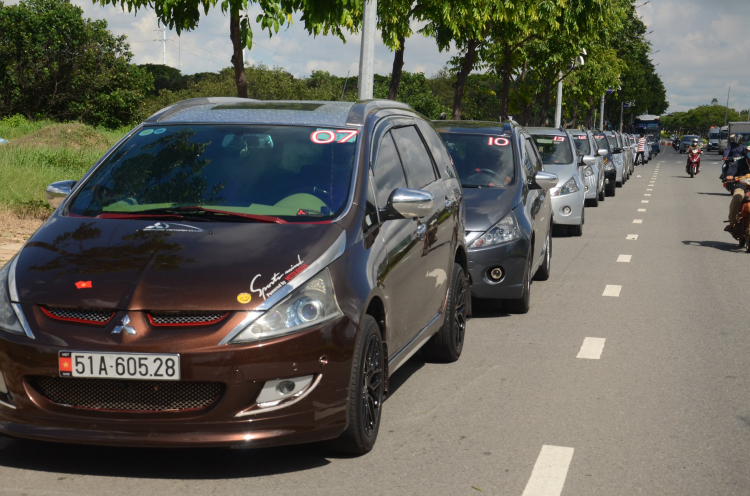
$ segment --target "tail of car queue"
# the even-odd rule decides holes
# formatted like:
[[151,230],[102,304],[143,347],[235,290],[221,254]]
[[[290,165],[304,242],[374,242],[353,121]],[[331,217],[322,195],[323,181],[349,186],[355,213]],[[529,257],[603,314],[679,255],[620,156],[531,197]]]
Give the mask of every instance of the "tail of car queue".
[[391,375],[418,351],[428,360],[449,363],[461,358],[472,300],[484,300],[508,312],[524,314],[532,307],[532,281],[547,281],[552,271],[553,234],[583,235],[586,207],[596,208],[633,174],[634,137],[608,131],[525,128],[515,122],[427,121],[408,106],[388,100],[357,102],[268,102],[234,98],[202,98],[177,103],[154,114],[117,143],[80,180],[52,183],[45,192],[55,212],[0,272],[0,434],[42,441],[140,447],[262,447],[325,441],[342,452],[363,455],[375,446]]

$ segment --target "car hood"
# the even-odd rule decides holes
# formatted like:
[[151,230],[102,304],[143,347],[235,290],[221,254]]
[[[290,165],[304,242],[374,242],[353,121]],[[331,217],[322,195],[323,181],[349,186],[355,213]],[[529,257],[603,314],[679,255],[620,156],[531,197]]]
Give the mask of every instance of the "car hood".
[[517,202],[515,188],[464,188],[464,197],[466,217],[466,231],[485,231],[499,221],[505,216],[512,211]]
[[563,185],[572,177],[577,174],[578,170],[578,166],[574,163],[569,164],[544,164],[543,168],[545,172],[553,173],[558,176],[558,181],[557,186],[559,187]]
[[274,289],[280,288],[320,257],[341,235],[343,229],[334,223],[308,224],[274,224],[270,223],[165,221],[82,218],[54,216],[28,242],[18,256],[16,267],[16,284],[20,302],[60,307],[176,311],[215,310],[252,310],[262,303]]

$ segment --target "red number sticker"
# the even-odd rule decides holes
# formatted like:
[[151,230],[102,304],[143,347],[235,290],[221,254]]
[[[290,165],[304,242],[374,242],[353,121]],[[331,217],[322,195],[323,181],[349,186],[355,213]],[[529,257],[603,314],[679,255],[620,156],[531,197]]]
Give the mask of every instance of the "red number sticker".
[[558,142],[563,142],[565,141],[565,137],[561,136],[554,136],[553,139],[553,141]]
[[491,137],[491,135],[488,139],[488,145],[491,146],[508,146],[510,143],[508,139],[503,137]]
[[[335,141],[338,143],[346,143],[351,141],[360,132],[357,130],[336,130],[335,132],[330,130],[317,130],[312,133],[310,138],[313,143],[320,144],[328,144]],[[344,136],[339,138],[339,135],[343,135]]]

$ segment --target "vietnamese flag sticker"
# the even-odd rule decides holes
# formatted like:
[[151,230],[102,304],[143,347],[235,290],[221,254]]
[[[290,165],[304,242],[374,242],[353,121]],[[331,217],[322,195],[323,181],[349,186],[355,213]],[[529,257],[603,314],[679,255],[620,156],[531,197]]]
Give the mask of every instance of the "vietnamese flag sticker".
[[79,289],[92,288],[92,281],[79,281],[75,283],[76,288]]
[[72,361],[71,357],[59,357],[59,371],[62,372],[72,372]]

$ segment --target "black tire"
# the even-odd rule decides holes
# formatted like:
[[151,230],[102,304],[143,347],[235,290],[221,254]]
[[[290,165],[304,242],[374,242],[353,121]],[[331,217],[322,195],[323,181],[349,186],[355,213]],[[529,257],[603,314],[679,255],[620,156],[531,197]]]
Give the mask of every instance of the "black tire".
[[580,225],[572,225],[568,226],[568,232],[569,236],[579,237],[582,236],[583,232],[583,226],[582,224]]
[[550,224],[547,237],[545,248],[544,258],[544,262],[538,269],[534,276],[534,280],[541,281],[545,281],[549,279],[551,271],[551,264],[552,242],[552,224]]
[[533,252],[533,247],[530,247],[530,251],[527,257],[526,269],[524,273],[522,284],[523,284],[523,292],[521,298],[503,300],[504,307],[509,313],[516,314],[527,314],[530,308],[530,293],[531,275]]
[[605,201],[606,195],[606,188],[603,188],[601,192],[599,193],[598,198],[599,201]]
[[615,184],[616,188],[621,188],[623,185],[623,181],[619,181],[621,182],[616,182]]
[[689,174],[691,178],[694,178],[694,173],[692,171],[692,167]]
[[599,206],[600,196],[603,196],[601,195],[600,195],[596,197],[595,198],[586,200],[586,206],[595,208]]
[[368,453],[373,447],[376,441],[379,429],[385,381],[384,351],[380,329],[376,321],[372,316],[366,315],[361,321],[361,329],[358,334],[354,352],[349,397],[348,425],[343,434],[332,442],[332,446],[338,451],[349,454],[360,455]]
[[466,315],[467,307],[467,283],[464,271],[460,264],[454,262],[451,284],[449,289],[445,320],[441,329],[425,345],[422,349],[424,357],[430,361],[436,362],[449,363],[457,361],[461,354],[464,342],[467,319]]
[[608,190],[607,196],[614,197],[616,196],[616,187],[612,187],[612,188]]

